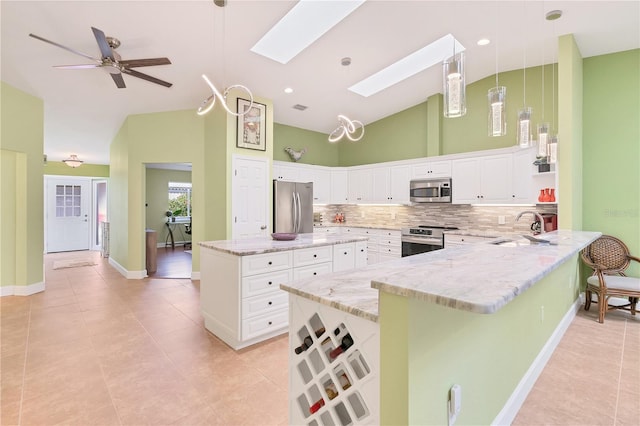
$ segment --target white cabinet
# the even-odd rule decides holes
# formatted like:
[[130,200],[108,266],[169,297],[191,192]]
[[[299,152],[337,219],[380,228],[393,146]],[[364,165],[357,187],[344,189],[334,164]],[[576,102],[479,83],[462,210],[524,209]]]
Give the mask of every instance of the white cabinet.
[[272,169],[272,175],[273,179],[285,181],[291,181],[295,182],[299,181],[299,167],[292,165],[286,165],[279,163],[274,162]]
[[373,197],[372,192],[373,187],[372,180],[372,169],[356,169],[354,170],[349,170],[348,175],[348,195],[349,203],[355,204],[366,203],[370,203]]
[[345,204],[349,202],[348,195],[348,172],[345,170],[331,170],[330,175],[330,204]]
[[362,267],[367,266],[367,255],[368,257],[367,242],[365,241],[355,242],[355,268],[359,268]]
[[514,152],[512,160],[513,161],[512,172],[512,202],[518,204],[526,204],[535,203],[536,199],[533,190],[533,185],[531,173],[532,168],[532,164],[535,158],[535,154],[534,149],[526,149],[515,153]]
[[338,244],[333,247],[333,272],[348,270],[354,268],[356,263],[356,249],[355,244],[348,243],[346,244]]
[[372,178],[371,182],[372,188],[372,193],[371,202],[378,204],[386,204],[391,202],[390,187],[390,169],[387,167],[377,167],[372,170]]
[[466,204],[499,203],[503,204],[512,203],[512,158],[510,154],[454,160],[452,164],[452,188],[454,204]]
[[309,166],[304,166],[299,169],[298,177],[300,182],[313,182],[313,204],[328,204],[330,201],[330,193],[331,189],[330,180],[330,171],[324,168]]
[[438,178],[447,178],[452,176],[452,162],[449,160],[444,160],[440,161],[430,161],[416,164],[411,167],[411,179]]
[[445,233],[444,240],[444,247],[448,248],[456,246],[474,244],[487,242],[496,237],[471,236],[467,235],[454,235]]
[[409,194],[410,172],[409,166],[395,166],[390,168],[390,182],[389,186],[390,192],[390,202],[394,204],[404,204],[409,203]]

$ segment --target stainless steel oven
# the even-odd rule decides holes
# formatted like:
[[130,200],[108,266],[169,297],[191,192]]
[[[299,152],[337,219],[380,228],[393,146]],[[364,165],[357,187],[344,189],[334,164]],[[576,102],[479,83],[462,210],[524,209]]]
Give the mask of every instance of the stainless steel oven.
[[425,225],[412,228],[408,228],[402,229],[401,239],[402,247],[402,257],[428,252],[441,249],[444,247],[444,230],[454,230],[459,228],[454,227],[434,226],[423,226]]

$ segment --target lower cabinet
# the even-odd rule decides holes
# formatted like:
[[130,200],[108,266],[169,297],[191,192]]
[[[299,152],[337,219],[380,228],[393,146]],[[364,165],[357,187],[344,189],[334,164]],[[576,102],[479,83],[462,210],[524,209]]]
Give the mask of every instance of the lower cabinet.
[[[338,271],[352,269],[366,256],[366,247],[364,241],[339,244],[244,256],[240,256],[201,247],[201,283],[200,287],[201,309],[206,328],[234,349],[240,349],[278,335],[288,331],[288,302],[287,293],[280,289],[279,285],[295,280],[314,277],[333,272],[335,262]],[[364,248],[364,253],[356,250]]]
[[453,235],[445,233],[444,242],[444,247],[448,248],[456,246],[474,244],[487,242],[496,237],[471,236],[467,235]]
[[380,339],[379,324],[289,293],[289,300],[291,324],[289,336],[289,424],[302,425],[376,425],[380,423],[379,405],[380,397],[380,360],[379,349]]

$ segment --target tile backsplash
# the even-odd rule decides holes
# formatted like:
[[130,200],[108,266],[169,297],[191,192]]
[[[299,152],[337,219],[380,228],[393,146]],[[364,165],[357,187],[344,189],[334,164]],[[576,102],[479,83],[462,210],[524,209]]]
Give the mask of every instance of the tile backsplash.
[[[480,206],[445,204],[419,204],[410,206],[346,205],[336,205],[314,206],[314,218],[320,218],[315,222],[327,226],[332,225],[334,217],[338,213],[344,214],[344,225],[398,228],[402,228],[420,225],[454,226],[464,230],[468,230],[500,234],[515,232],[531,232],[530,226],[537,219],[532,215],[524,215],[518,222],[514,221],[518,213],[527,210],[537,211],[539,213],[557,213],[557,205],[515,206]],[[499,224],[500,216],[504,216],[504,224]]]

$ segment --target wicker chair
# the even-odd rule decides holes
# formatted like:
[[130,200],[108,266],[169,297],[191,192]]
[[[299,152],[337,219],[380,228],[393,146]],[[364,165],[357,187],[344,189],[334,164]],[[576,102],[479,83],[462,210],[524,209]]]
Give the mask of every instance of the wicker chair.
[[[596,294],[599,307],[599,322],[603,324],[605,314],[609,309],[620,309],[630,311],[632,315],[636,315],[638,301],[640,297],[640,278],[626,276],[624,272],[630,264],[631,259],[640,263],[640,258],[631,255],[627,246],[620,240],[611,236],[603,235],[582,251],[581,256],[585,264],[594,270],[593,274],[587,280],[585,310],[589,310],[591,302],[592,293]],[[610,297],[627,298],[629,303],[621,305],[613,305],[609,303]]]

